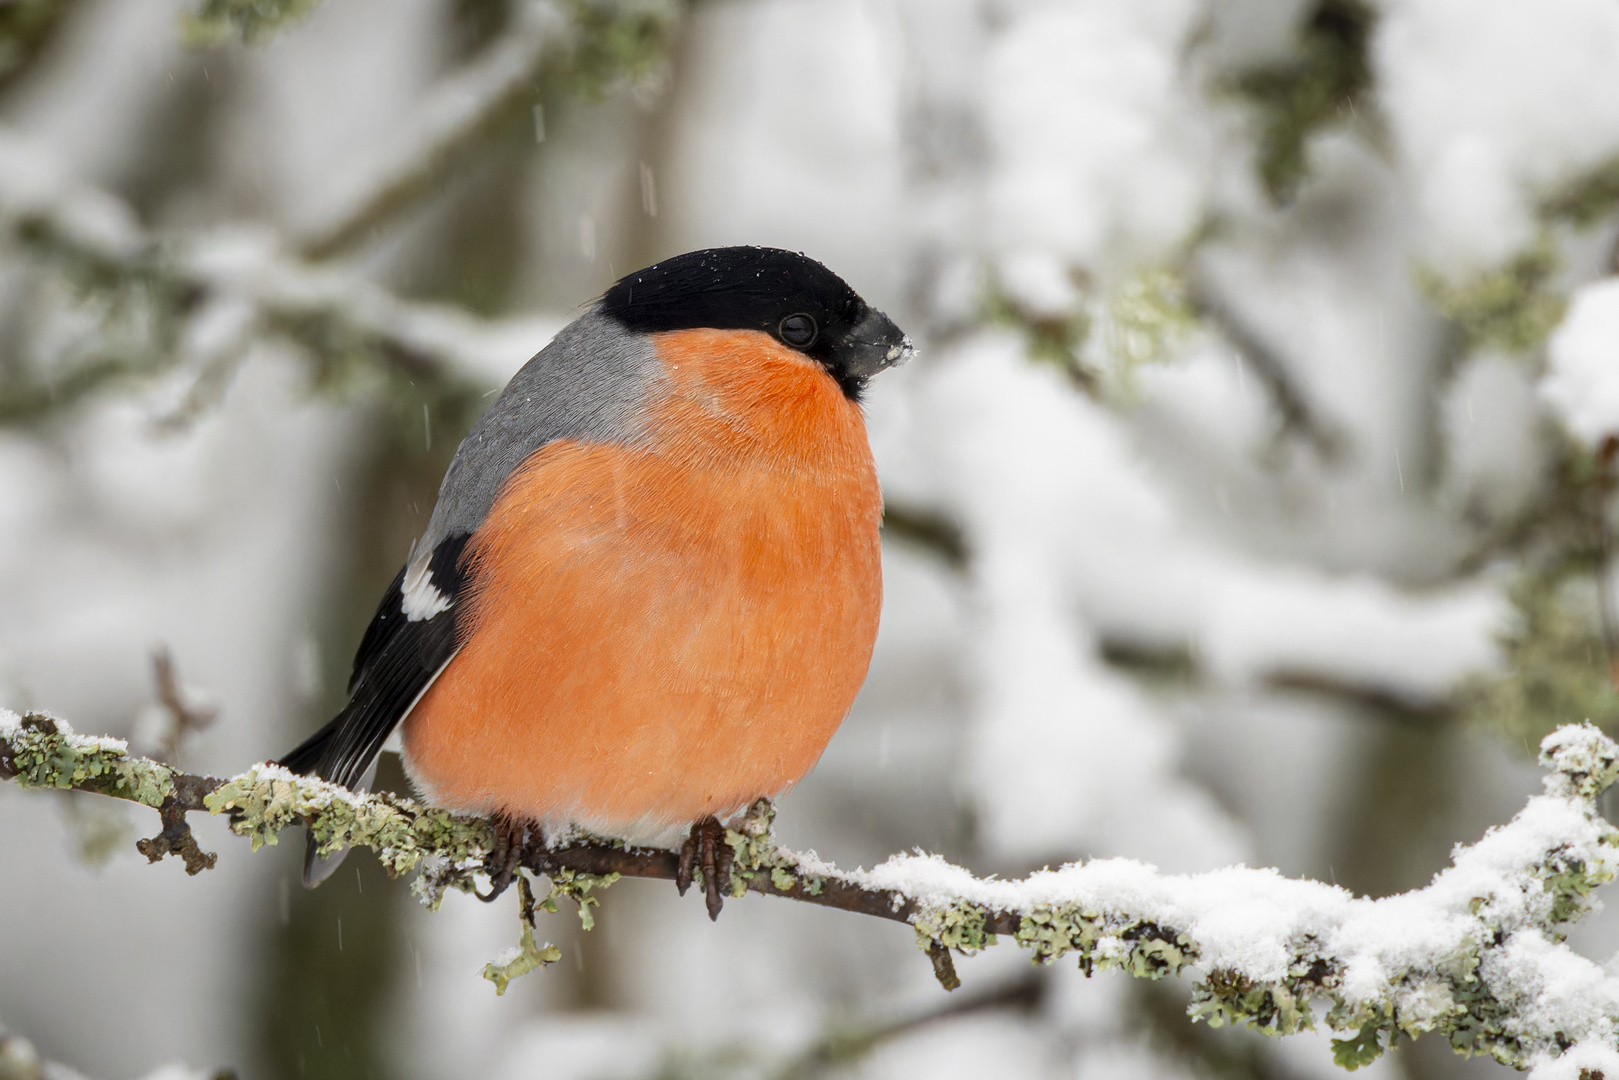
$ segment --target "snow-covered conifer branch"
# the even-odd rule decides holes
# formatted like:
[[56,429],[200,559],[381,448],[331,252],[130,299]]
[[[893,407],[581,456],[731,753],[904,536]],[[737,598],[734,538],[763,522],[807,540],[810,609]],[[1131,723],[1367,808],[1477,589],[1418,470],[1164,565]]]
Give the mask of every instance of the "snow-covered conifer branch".
[[324,259],[353,245],[433,185],[454,161],[465,158],[469,146],[484,137],[517,107],[532,100],[543,64],[565,43],[569,21],[555,3],[543,1],[521,5],[514,14],[515,26],[464,70],[442,81],[417,111],[415,130],[401,142],[397,154],[378,165],[364,192],[303,239],[299,249],[310,258]]
[[489,323],[452,308],[406,301],[359,276],[334,268],[311,266],[286,251],[271,231],[227,226],[193,235],[160,237],[143,229],[122,199],[67,178],[46,155],[15,134],[0,129],[0,240],[53,264],[90,292],[126,295],[149,310],[148,327],[182,327],[180,332],[147,330],[153,338],[142,347],[119,345],[69,363],[37,385],[0,387],[0,421],[25,419],[65,406],[115,380],[152,373],[192,360],[203,366],[228,360],[255,339],[278,338],[304,348],[327,380],[338,376],[347,365],[369,365],[435,396],[479,396],[497,379],[485,373],[509,370],[511,354],[528,355],[549,335],[534,325]]
[[237,37],[251,44],[265,43],[283,28],[307,16],[318,4],[320,0],[199,0],[194,10],[185,16],[183,23],[188,38],[194,45],[215,44]]
[[[1545,1080],[1619,1074],[1619,981],[1563,944],[1564,928],[1592,908],[1594,890],[1619,873],[1619,833],[1599,814],[1597,799],[1619,776],[1619,746],[1587,723],[1561,728],[1541,744],[1547,786],[1511,822],[1456,850],[1453,865],[1423,889],[1374,901],[1319,882],[1286,879],[1274,870],[1235,867],[1194,875],[1167,875],[1131,859],[1100,859],[1039,872],[1021,880],[983,879],[932,855],[899,855],[870,870],[849,871],[773,844],[769,806],[762,804],[726,836],[736,855],[732,895],[756,892],[908,922],[947,986],[955,982],[950,952],[973,953],[1009,936],[1042,964],[1073,954],[1087,973],[1110,968],[1153,979],[1186,973],[1196,978],[1191,1016],[1216,1026],[1241,1022],[1278,1036],[1324,1025],[1345,1037],[1333,1041],[1338,1062],[1353,1069],[1401,1038],[1439,1032],[1461,1053],[1484,1053]],[[160,809],[165,833],[141,847],[154,861],[167,851],[185,854],[192,873],[204,867],[183,820],[190,811],[221,813],[258,848],[292,825],[306,826],[328,849],[360,845],[374,851],[392,875],[420,869],[415,889],[432,906],[450,886],[470,891],[495,840],[489,821],[460,817],[387,794],[362,795],[263,764],[227,781],[188,775],[132,754],[119,740],[81,736],[50,717],[0,712],[0,776],[30,787],[85,789]],[[530,841],[521,852],[524,867],[553,879],[552,898],[584,895],[622,876],[673,879],[677,860],[672,852],[631,848],[603,838],[572,836]]]

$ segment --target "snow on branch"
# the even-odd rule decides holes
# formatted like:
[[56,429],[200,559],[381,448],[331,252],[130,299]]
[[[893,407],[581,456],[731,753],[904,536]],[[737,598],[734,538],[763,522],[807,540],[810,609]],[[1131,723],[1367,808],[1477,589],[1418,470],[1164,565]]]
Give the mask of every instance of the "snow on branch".
[[[1619,776],[1619,746],[1590,724],[1560,728],[1541,743],[1546,791],[1474,845],[1457,847],[1452,865],[1421,890],[1373,900],[1321,882],[1286,879],[1274,870],[1237,867],[1190,875],[1167,875],[1131,859],[1097,859],[1010,880],[982,879],[933,855],[898,855],[870,870],[849,871],[773,844],[769,805],[761,804],[726,835],[735,855],[731,895],[757,892],[909,923],[947,988],[957,984],[950,953],[971,954],[1008,936],[1044,965],[1071,954],[1087,973],[1113,968],[1150,979],[1186,974],[1195,979],[1191,1017],[1217,1026],[1241,1022],[1276,1036],[1324,1026],[1344,1037],[1333,1040],[1336,1060],[1349,1069],[1368,1063],[1400,1038],[1438,1032],[1463,1054],[1485,1053],[1540,1080],[1594,1080],[1619,1073],[1619,981],[1563,943],[1564,928],[1593,908],[1593,891],[1619,873],[1619,832],[1599,814],[1598,798]],[[192,776],[132,754],[120,740],[79,736],[58,719],[0,711],[0,776],[26,787],[84,789],[159,809],[164,832],[139,846],[152,861],[177,853],[196,874],[214,859],[198,850],[184,822],[188,811],[221,814],[258,849],[295,824],[309,828],[325,850],[366,846],[394,876],[418,870],[413,889],[431,907],[452,887],[471,892],[495,844],[494,826],[387,794],[358,794],[266,764],[227,780]],[[553,882],[543,908],[572,897],[589,923],[590,892],[625,876],[674,879],[677,856],[596,837],[573,835],[525,842],[521,865]],[[524,948],[487,973],[498,985],[557,956],[532,938],[534,902],[522,877]]]
[[[413,110],[413,119],[352,195],[307,232],[295,246],[307,258],[324,261],[375,235],[380,227],[439,186],[449,172],[469,159],[468,150],[496,135],[515,118],[532,127],[535,142],[544,141],[543,87],[561,85],[590,98],[623,83],[645,79],[672,42],[682,5],[676,0],[522,0],[514,6],[504,32],[461,69],[441,80]],[[204,0],[186,23],[194,44],[215,44],[236,36],[250,43],[266,41],[282,27],[305,16],[317,0],[252,0]]]
[[182,25],[190,42],[195,45],[215,45],[237,36],[249,44],[263,44],[283,28],[304,18],[318,5],[319,0],[199,0],[194,9],[183,16]]
[[21,419],[70,403],[113,379],[152,373],[187,361],[203,369],[201,383],[212,367],[232,364],[252,341],[268,337],[290,342],[309,353],[326,378],[354,363],[370,364],[429,393],[477,397],[509,373],[511,356],[532,354],[550,333],[533,322],[491,323],[444,306],[406,301],[355,274],[337,268],[312,266],[287,251],[271,231],[240,226],[223,227],[191,235],[158,236],[142,228],[125,202],[107,192],[71,179],[47,154],[17,134],[0,127],[0,245],[15,247],[53,265],[91,292],[133,296],[151,312],[150,325],[182,327],[175,342],[157,336],[137,359],[124,352],[79,361],[31,391],[8,386],[0,397],[0,420]]
[[[485,137],[515,109],[535,99],[535,86],[546,60],[563,49],[570,24],[566,15],[552,2],[522,4],[513,15],[514,27],[465,69],[443,80],[418,109],[411,133],[400,141],[395,155],[378,164],[363,193],[309,233],[300,245],[304,254],[317,260],[333,256],[373,232],[379,224],[419,198],[470,146]],[[543,137],[543,114],[536,114],[536,138]]]

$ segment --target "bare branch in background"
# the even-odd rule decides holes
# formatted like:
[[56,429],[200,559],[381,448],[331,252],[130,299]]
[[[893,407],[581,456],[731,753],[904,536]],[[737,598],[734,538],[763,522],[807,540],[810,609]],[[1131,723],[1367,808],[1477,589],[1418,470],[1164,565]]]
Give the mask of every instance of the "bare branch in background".
[[152,310],[151,322],[169,328],[139,348],[119,346],[85,357],[35,383],[13,380],[0,387],[0,423],[26,421],[68,406],[113,382],[169,370],[187,359],[179,327],[216,305],[235,304],[241,322],[255,324],[260,334],[302,346],[316,363],[318,379],[340,379],[347,365],[370,365],[431,395],[477,397],[487,386],[480,370],[512,349],[498,327],[456,309],[406,301],[357,276],[334,269],[313,267],[285,253],[269,233],[227,228],[190,236],[161,238],[142,229],[121,199],[87,185],[60,181],[51,163],[14,135],[0,131],[0,239],[54,264],[88,288],[124,293]]
[[1192,301],[1200,317],[1208,321],[1242,356],[1243,361],[1268,392],[1280,416],[1283,436],[1296,435],[1304,439],[1326,463],[1338,462],[1349,450],[1348,436],[1328,419],[1320,416],[1296,385],[1281,358],[1251,330],[1231,308],[1206,288],[1193,284]]
[[261,44],[268,41],[283,28],[304,18],[319,5],[320,0],[198,0],[193,10],[184,17],[182,23],[187,37],[193,45],[217,44],[235,37],[249,44]]
[[947,1020],[973,1014],[1006,1009],[1028,1012],[1037,1011],[1046,999],[1046,981],[1038,971],[987,990],[948,999],[943,1005],[884,1022],[836,1028],[816,1040],[772,1074],[778,1080],[804,1080],[838,1070],[858,1061],[883,1044]]
[[1610,436],[1601,443],[1596,455],[1598,503],[1595,516],[1596,542],[1596,556],[1595,575],[1597,591],[1598,619],[1607,653],[1609,678],[1615,688],[1619,690],[1619,615],[1616,611],[1612,585],[1612,530],[1610,522],[1611,505],[1615,486],[1615,465],[1619,455],[1619,436]]
[[1447,721],[1455,715],[1455,703],[1448,698],[1416,697],[1389,687],[1351,681],[1314,672],[1282,669],[1272,672],[1265,679],[1266,684],[1276,690],[1298,692],[1321,696],[1364,708],[1376,715],[1393,721],[1421,726],[1430,726]]
[[[730,894],[753,892],[909,923],[947,988],[956,981],[950,953],[973,954],[1008,935],[1042,964],[1072,953],[1087,973],[1113,967],[1150,980],[1197,971],[1191,1016],[1217,1026],[1241,1022],[1275,1035],[1312,1029],[1321,1003],[1340,1065],[1365,1065],[1401,1038],[1439,1031],[1462,1053],[1484,1053],[1522,1070],[1558,1063],[1577,1068],[1619,1062],[1619,982],[1563,945],[1564,927],[1590,910],[1593,890],[1619,874],[1619,832],[1598,813],[1599,796],[1619,778],[1619,746],[1589,724],[1559,729],[1541,745],[1547,792],[1475,845],[1455,849],[1454,864],[1424,889],[1381,900],[1358,898],[1335,886],[1283,878],[1274,871],[1234,868],[1193,875],[1167,875],[1130,860],[1095,860],[1014,880],[986,879],[927,855],[896,856],[871,870],[848,871],[773,843],[769,804],[761,803],[725,837],[735,856]],[[0,776],[31,787],[89,790],[159,808],[165,832],[142,848],[155,861],[159,845],[183,855],[192,873],[204,867],[183,819],[195,809],[228,815],[233,830],[260,847],[291,826],[304,826],[327,852],[351,845],[371,848],[392,875],[421,870],[412,890],[435,908],[448,888],[476,891],[475,874],[494,874],[495,826],[386,794],[363,795],[264,764],[229,780],[188,775],[131,754],[118,740],[79,736],[49,716],[0,713]],[[524,842],[520,865],[553,881],[546,910],[565,897],[577,901],[588,929],[591,892],[625,876],[673,880],[679,867],[677,854],[582,836],[549,847],[539,839]],[[536,948],[529,926],[523,944],[536,963],[498,966],[495,982],[555,960],[555,947]],[[1254,910],[1271,913],[1259,926]]]
[[417,127],[395,158],[380,166],[366,192],[345,209],[296,243],[307,258],[319,260],[337,255],[373,234],[382,224],[438,186],[452,166],[518,109],[533,104],[537,80],[547,60],[561,52],[569,21],[553,2],[521,4],[514,16],[515,26],[472,64],[435,87],[420,108]]
[[885,537],[892,537],[936,554],[954,570],[959,572],[967,569],[970,557],[965,531],[959,522],[944,513],[919,505],[885,502],[882,527]]
[[176,760],[185,741],[190,735],[206,730],[214,724],[219,712],[218,707],[189,701],[180,682],[171,650],[166,646],[161,646],[153,652],[153,672],[157,703],[165,710],[169,721],[159,742],[160,760],[171,762]]
[[10,0],[0,5],[0,91],[4,91],[30,71],[43,48],[63,22],[65,16],[74,5],[72,0]]
[[[439,190],[451,169],[477,157],[476,150],[540,98],[542,85],[573,96],[598,97],[656,76],[683,10],[678,0],[530,0],[517,6],[507,31],[474,62],[429,93],[416,128],[353,201],[300,241],[288,242],[259,227],[224,226],[180,235],[143,229],[128,205],[108,192],[75,181],[16,133],[0,129],[0,244],[15,247],[54,268],[78,287],[98,327],[33,378],[18,375],[0,383],[0,424],[28,422],[57,412],[108,386],[185,367],[195,368],[190,389],[168,420],[181,426],[219,398],[247,349],[265,339],[292,342],[311,356],[320,384],[339,383],[358,362],[410,384],[429,397],[474,401],[488,388],[479,369],[506,368],[508,354],[528,355],[540,341],[515,344],[461,309],[404,301],[361,276],[310,265],[348,250]],[[312,0],[268,4],[207,0],[191,20],[202,41],[237,36],[259,41],[315,6]],[[6,26],[0,16],[0,53]]]

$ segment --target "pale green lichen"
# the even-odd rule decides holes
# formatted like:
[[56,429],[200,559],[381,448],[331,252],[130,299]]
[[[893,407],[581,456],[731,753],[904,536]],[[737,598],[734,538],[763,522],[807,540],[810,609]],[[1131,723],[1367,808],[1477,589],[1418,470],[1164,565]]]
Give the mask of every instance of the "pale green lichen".
[[592,891],[608,888],[621,878],[618,873],[599,875],[560,868],[548,874],[551,884],[548,894],[541,900],[536,901],[526,873],[519,871],[517,877],[519,913],[523,926],[519,944],[504,957],[485,966],[483,977],[495,984],[497,995],[503,994],[511,981],[560,959],[561,951],[549,943],[538,947],[535,937],[537,911],[558,913],[557,900],[572,899],[578,906],[578,913],[583,931],[591,931],[595,924],[592,909],[601,903]]
[[1177,931],[1168,931],[1148,921],[1116,913],[1106,914],[1079,909],[1043,905],[1021,915],[1013,940],[1030,951],[1035,962],[1049,964],[1071,952],[1078,952],[1082,969],[1090,971],[1119,967],[1137,977],[1156,979],[1179,972],[1196,957],[1188,939]]
[[1316,989],[1299,977],[1277,982],[1257,982],[1237,972],[1218,969],[1196,984],[1188,1013],[1195,1020],[1201,1020],[1216,1028],[1241,1023],[1269,1035],[1287,1035],[1314,1028],[1314,1019],[1309,1007]]
[[1274,203],[1290,202],[1308,172],[1308,147],[1317,133],[1375,111],[1369,102],[1374,86],[1370,52],[1378,11],[1364,0],[1321,0],[1304,13],[1290,54],[1221,79],[1221,87],[1247,101],[1254,108],[1258,139],[1256,169]]
[[588,931],[594,928],[594,916],[591,909],[600,905],[599,898],[591,894],[594,890],[607,888],[620,879],[619,873],[599,875],[580,872],[569,869],[559,869],[550,873],[551,886],[549,894],[538,906],[544,910],[553,913],[558,911],[556,901],[563,898],[570,899],[578,905],[578,913],[583,931]]
[[1535,245],[1500,266],[1455,281],[1429,267],[1419,267],[1413,272],[1417,285],[1433,306],[1456,326],[1468,351],[1489,347],[1512,353],[1527,353],[1539,347],[1562,320],[1568,299],[1553,289],[1553,281],[1561,263],[1550,237],[1542,237]]
[[1587,227],[1598,223],[1619,208],[1619,157],[1610,157],[1585,173],[1568,182],[1542,200],[1539,208],[1542,215],[1549,219],[1567,222],[1578,227]]
[[967,955],[972,955],[997,942],[996,936],[988,930],[989,914],[982,906],[966,901],[956,903],[928,905],[920,909],[912,919],[918,945],[925,953],[939,946]]
[[[724,841],[733,853],[729,894],[733,899],[743,897],[750,887],[757,886],[760,892],[774,891],[788,893],[799,887],[809,895],[820,895],[825,879],[806,871],[799,855],[776,845],[773,827],[775,811],[769,799],[758,799],[735,825],[725,830]],[[694,875],[695,884],[702,885],[705,880],[700,868]]]
[[182,32],[187,44],[193,47],[215,46],[233,39],[239,39],[249,44],[264,44],[281,30],[307,16],[318,4],[320,0],[200,0],[195,9],[183,15],[181,20]]
[[1109,283],[1100,283],[1077,269],[1069,274],[1076,294],[1072,311],[1035,311],[998,287],[989,289],[984,300],[984,321],[1013,328],[1022,334],[1029,359],[1060,368],[1082,391],[1094,396],[1109,395],[1128,400],[1134,396],[1136,373],[1144,366],[1173,359],[1200,324],[1183,268],[1171,265],[1146,266]]
[[173,771],[160,763],[129,755],[127,746],[119,740],[81,736],[63,722],[41,713],[29,713],[17,722],[6,740],[10,769],[20,787],[74,789],[96,792],[158,808],[174,792]]
[[[1560,927],[1589,911],[1592,890],[1619,875],[1619,833],[1596,813],[1595,800],[1619,779],[1619,747],[1593,725],[1565,726],[1544,741],[1541,763],[1552,771],[1546,783],[1550,797],[1572,801],[1596,830],[1593,842],[1561,844],[1501,885],[1506,894],[1476,897],[1470,908],[1479,925],[1457,950],[1428,967],[1392,972],[1385,992],[1372,997],[1357,996],[1344,988],[1338,961],[1312,936],[1289,943],[1290,960],[1283,978],[1261,979],[1230,968],[1215,968],[1195,984],[1188,1015],[1216,1027],[1242,1024],[1271,1035],[1288,1035],[1317,1026],[1316,1004],[1327,1006],[1319,1019],[1344,1037],[1333,1039],[1335,1061],[1349,1070],[1369,1063],[1401,1038],[1441,1032],[1458,1053],[1487,1055],[1519,1070],[1562,1048],[1560,1033],[1532,1039],[1479,973],[1486,949],[1519,932],[1539,933],[1554,941],[1562,938]],[[1086,973],[1112,967],[1149,980],[1179,973],[1200,959],[1195,936],[1187,930],[1134,916],[1076,905],[1044,904],[1019,912],[996,914],[970,901],[923,904],[913,919],[919,947],[931,954],[943,948],[970,954],[995,941],[987,927],[1015,918],[1014,939],[1042,964],[1073,953]],[[1526,908],[1513,900],[1521,892],[1544,900]]]
[[1368,1021],[1357,1033],[1346,1039],[1335,1039],[1331,1041],[1335,1063],[1349,1071],[1368,1065],[1377,1059],[1382,1053],[1384,1048],[1380,1042],[1381,1026],[1377,1021]]
[[513,955],[485,965],[481,976],[494,984],[497,996],[503,995],[512,981],[535,970],[557,962],[561,957],[560,948],[548,942],[542,946],[537,946],[533,926],[525,926],[522,931],[520,943]]
[[461,817],[389,794],[360,794],[274,766],[260,765],[231,780],[203,799],[208,811],[217,814],[230,814],[232,831],[249,838],[253,849],[277,842],[278,832],[292,825],[307,825],[322,855],[347,847],[366,847],[374,852],[392,877],[409,872],[430,855],[440,857],[452,868],[474,863],[490,850],[494,839],[492,826],[486,820]]
[[[497,996],[503,995],[512,981],[532,971],[557,962],[561,957],[561,952],[556,946],[548,942],[541,946],[536,943],[535,902],[527,877],[519,873],[518,884],[519,915],[523,925],[518,946],[506,955],[485,965],[482,976],[495,985]],[[556,910],[552,901],[558,893],[554,886],[551,895],[544,903],[551,912]]]
[[753,804],[735,828],[727,828],[724,841],[733,851],[734,860],[731,873],[730,894],[734,899],[743,896],[750,883],[761,876],[779,891],[788,891],[798,881],[793,871],[797,869],[797,859],[775,845],[773,826],[775,813],[772,802],[762,798]]
[[1183,273],[1170,267],[1147,267],[1131,275],[1103,295],[1096,321],[1101,329],[1100,343],[1105,349],[1117,392],[1126,397],[1134,396],[1136,372],[1145,366],[1170,360],[1198,327],[1198,319]]
[[1612,729],[1619,721],[1619,698],[1610,669],[1610,658],[1600,625],[1597,589],[1586,559],[1525,571],[1506,590],[1515,616],[1496,638],[1505,662],[1501,671],[1472,675],[1459,686],[1458,701],[1466,721],[1498,730],[1514,741],[1532,745],[1555,729],[1564,717],[1580,716]]
[[1542,740],[1540,763],[1551,771],[1547,785],[1553,792],[1571,797],[1593,800],[1619,780],[1619,747],[1593,724],[1567,725]]

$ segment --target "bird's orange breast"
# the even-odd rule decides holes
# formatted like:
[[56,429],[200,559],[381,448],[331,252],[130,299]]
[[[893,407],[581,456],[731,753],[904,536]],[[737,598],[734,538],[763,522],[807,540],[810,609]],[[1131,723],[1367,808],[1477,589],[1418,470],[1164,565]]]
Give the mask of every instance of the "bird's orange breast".
[[818,365],[760,333],[693,330],[657,335],[668,379],[651,403],[647,437],[637,445],[554,442],[537,451],[510,477],[467,550],[473,585],[463,617],[463,647],[404,723],[405,759],[413,777],[439,805],[559,823],[569,821],[609,833],[649,835],[713,814],[724,815],[791,786],[809,771],[849,709],[868,669],[881,603],[880,494],[861,412]]

